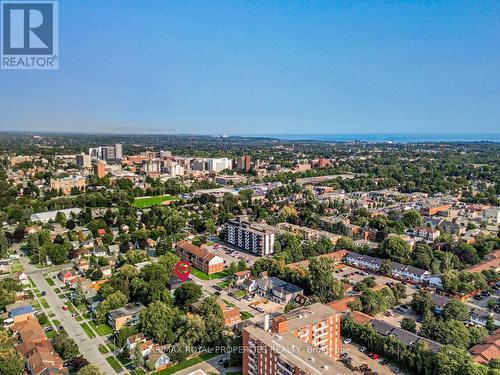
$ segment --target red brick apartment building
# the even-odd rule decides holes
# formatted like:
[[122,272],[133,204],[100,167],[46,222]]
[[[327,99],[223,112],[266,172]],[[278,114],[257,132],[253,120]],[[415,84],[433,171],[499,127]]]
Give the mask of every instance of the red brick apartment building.
[[340,357],[340,328],[341,314],[327,306],[319,303],[297,309],[289,313],[274,318],[271,325],[267,316],[263,326],[252,325],[243,329],[243,375],[276,375],[287,374],[291,375],[320,374],[354,374],[337,361]]
[[205,249],[198,247],[187,241],[183,240],[176,243],[176,254],[184,261],[191,263],[191,265],[200,270],[208,274],[211,274],[223,271],[224,267],[224,261],[222,258],[211,253]]

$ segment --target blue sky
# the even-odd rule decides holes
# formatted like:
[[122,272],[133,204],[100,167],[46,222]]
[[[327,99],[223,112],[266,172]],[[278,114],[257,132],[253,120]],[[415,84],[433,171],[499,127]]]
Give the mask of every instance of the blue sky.
[[270,133],[433,133],[500,132],[500,1],[235,1],[190,1],[66,0],[59,3],[60,40],[59,71],[0,71],[0,130],[36,130],[139,133],[261,134]]

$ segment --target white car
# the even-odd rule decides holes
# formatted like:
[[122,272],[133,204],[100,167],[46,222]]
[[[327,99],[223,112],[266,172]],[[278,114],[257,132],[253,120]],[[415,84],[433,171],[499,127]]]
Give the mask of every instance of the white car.
[[362,353],[364,353],[367,349],[367,348],[363,346],[364,347],[362,347],[358,350]]
[[345,344],[349,344],[353,341],[349,338],[347,338],[343,340],[343,343]]

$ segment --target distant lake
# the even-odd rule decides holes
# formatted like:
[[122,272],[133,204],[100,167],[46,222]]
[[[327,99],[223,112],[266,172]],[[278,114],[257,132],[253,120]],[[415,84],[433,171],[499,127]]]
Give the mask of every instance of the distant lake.
[[405,134],[390,133],[386,134],[275,134],[245,135],[243,136],[274,138],[285,140],[298,140],[308,141],[306,140],[341,142],[360,141],[377,143],[384,142],[403,143],[426,142],[466,142],[481,141],[500,142],[500,133],[492,133],[488,134],[483,133],[453,134]]

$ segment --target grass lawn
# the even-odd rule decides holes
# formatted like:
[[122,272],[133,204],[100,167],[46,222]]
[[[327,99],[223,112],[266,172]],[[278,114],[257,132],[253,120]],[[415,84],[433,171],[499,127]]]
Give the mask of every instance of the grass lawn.
[[247,311],[240,311],[240,315],[242,320],[246,320],[251,318],[255,316],[251,313]]
[[136,375],[143,375],[147,373],[141,368],[138,369],[132,372]]
[[110,347],[110,350],[114,351],[116,348],[113,342],[108,340],[107,342],[106,340],[106,344],[109,349]]
[[234,293],[234,297],[239,298],[240,298],[244,297],[247,293],[247,292],[243,290],[239,290],[235,292]]
[[29,280],[32,288],[34,288],[36,285],[32,279],[31,277],[28,277]]
[[84,318],[80,315],[79,315],[74,318],[78,321],[82,321],[83,319]]
[[229,307],[233,307],[236,306],[232,303],[224,299],[221,300]]
[[109,334],[113,333],[113,329],[111,327],[106,324],[97,324],[93,321],[89,322],[89,323],[96,332],[101,336],[109,335]]
[[80,324],[82,328],[88,336],[88,337],[92,339],[96,337],[94,333],[88,325],[87,323],[84,323]]
[[55,319],[51,322],[56,326],[60,326],[61,324],[61,322],[59,320]]
[[119,372],[123,370],[123,369],[119,362],[117,361],[115,357],[109,356],[111,357],[107,357],[106,360],[116,372]]
[[45,279],[49,286],[54,286],[55,284],[55,282],[50,278],[49,277],[45,278]]
[[39,300],[42,306],[46,309],[50,308],[49,307],[49,305],[45,298],[40,298]]
[[31,304],[33,308],[34,310],[35,308],[35,310],[40,308],[40,304],[36,301],[32,301]]
[[11,264],[11,273],[23,272],[24,268],[21,263],[15,263]]
[[60,292],[62,291],[58,288],[55,288],[54,291],[58,294],[62,293]]
[[163,195],[161,196],[157,196],[142,198],[135,198],[134,202],[132,204],[133,207],[140,208],[146,208],[158,205],[160,205],[165,201],[170,201],[179,199],[175,197],[170,195]]
[[221,272],[209,275],[200,270],[196,269],[197,268],[192,267],[191,272],[192,275],[200,279],[205,280],[210,280],[219,279],[224,277],[228,275],[228,271],[226,270],[225,270]]
[[205,353],[201,355],[182,362],[165,369],[157,373],[160,375],[170,375],[174,374],[179,371],[195,365],[207,360],[208,360],[219,355],[220,354],[210,353]]
[[238,371],[234,372],[227,372],[226,375],[242,375],[242,372],[241,371]]
[[98,349],[101,354],[105,354],[109,352],[108,348],[104,345],[103,344],[99,344],[98,347]]
[[225,281],[221,282],[217,284],[216,285],[223,289],[228,288],[231,283],[230,281]]

